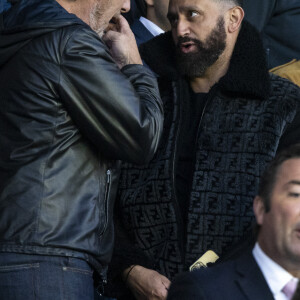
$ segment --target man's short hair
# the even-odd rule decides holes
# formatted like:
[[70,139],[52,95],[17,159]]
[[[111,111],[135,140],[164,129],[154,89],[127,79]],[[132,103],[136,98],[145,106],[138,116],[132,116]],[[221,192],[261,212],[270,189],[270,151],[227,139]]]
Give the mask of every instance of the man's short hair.
[[[137,9],[140,15],[141,16],[146,17],[147,11],[147,5],[145,1],[145,0],[131,0],[131,5],[133,1],[134,1]],[[236,6],[243,6],[243,0],[213,0],[221,3],[223,2],[226,3],[232,3]],[[134,7],[132,4],[131,7]]]
[[243,0],[213,0],[220,3],[231,3],[235,6],[239,6],[243,7]]
[[265,207],[265,211],[268,212],[271,206],[270,201],[275,183],[277,178],[278,172],[279,167],[287,160],[295,158],[300,158],[300,144],[295,144],[282,151],[278,154],[275,157],[267,167],[263,173],[260,180],[258,194],[262,199]]

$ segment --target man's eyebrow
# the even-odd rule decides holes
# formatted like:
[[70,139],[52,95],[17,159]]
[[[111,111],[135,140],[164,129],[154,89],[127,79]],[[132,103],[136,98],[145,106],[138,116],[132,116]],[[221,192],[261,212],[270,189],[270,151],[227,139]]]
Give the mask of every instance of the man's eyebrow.
[[293,185],[300,185],[300,181],[298,180],[292,180],[290,181],[285,184],[286,186]]
[[202,11],[199,7],[192,5],[188,5],[186,6],[185,6],[181,8],[179,8],[179,11],[191,11],[193,10],[198,11]]
[[[180,13],[184,13],[192,11],[196,11],[200,14],[202,15],[204,14],[202,10],[198,7],[194,6],[185,6],[180,8],[179,7],[179,11]],[[169,20],[173,20],[177,18],[178,18],[178,13],[173,12],[169,11],[167,15],[167,17]]]

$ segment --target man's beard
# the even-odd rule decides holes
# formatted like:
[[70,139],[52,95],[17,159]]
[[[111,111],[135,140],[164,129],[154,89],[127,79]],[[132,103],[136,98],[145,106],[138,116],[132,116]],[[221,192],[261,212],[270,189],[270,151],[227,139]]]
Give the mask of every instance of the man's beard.
[[[177,66],[181,74],[190,78],[201,77],[205,74],[207,68],[214,64],[222,53],[223,53],[226,46],[226,35],[224,19],[223,17],[219,17],[216,25],[204,42],[194,39],[187,37],[179,37],[176,49]],[[196,45],[197,51],[188,53],[183,53],[180,49],[181,43],[192,42]]]

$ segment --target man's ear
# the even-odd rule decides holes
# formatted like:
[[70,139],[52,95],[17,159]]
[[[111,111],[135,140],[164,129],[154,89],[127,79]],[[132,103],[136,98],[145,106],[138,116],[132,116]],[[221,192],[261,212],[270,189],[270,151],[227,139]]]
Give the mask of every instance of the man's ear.
[[260,196],[256,196],[254,199],[253,204],[253,208],[256,219],[256,221],[258,225],[262,225],[264,220],[265,208],[263,200]]
[[228,32],[231,33],[235,32],[236,31],[240,28],[241,23],[244,17],[244,10],[239,6],[235,6],[228,11],[228,20],[229,18],[228,27]]

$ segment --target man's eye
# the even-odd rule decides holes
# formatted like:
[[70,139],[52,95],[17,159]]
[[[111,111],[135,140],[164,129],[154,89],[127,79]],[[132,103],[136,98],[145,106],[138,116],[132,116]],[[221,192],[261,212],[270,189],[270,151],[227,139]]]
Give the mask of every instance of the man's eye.
[[195,17],[199,15],[200,14],[196,11],[191,11],[190,13],[190,17]]
[[290,197],[299,198],[300,197],[300,193],[294,192],[290,192],[289,195]]

